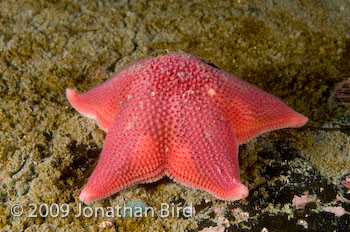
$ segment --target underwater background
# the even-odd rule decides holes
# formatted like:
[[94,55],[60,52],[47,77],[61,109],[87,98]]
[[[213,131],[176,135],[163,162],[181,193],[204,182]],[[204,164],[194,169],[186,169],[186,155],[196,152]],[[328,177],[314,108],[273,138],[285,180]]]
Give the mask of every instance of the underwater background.
[[[350,4],[349,0],[321,1],[307,0],[273,1],[244,0],[228,1],[199,0],[195,1],[54,1],[35,0],[17,1],[0,1],[0,231],[240,231],[350,231],[350,34]],[[280,98],[289,106],[309,118],[308,125],[298,129],[284,129],[264,134],[241,146],[239,151],[241,180],[249,189],[249,197],[235,202],[222,201],[205,192],[178,184],[166,178],[154,183],[133,186],[89,205],[90,209],[124,206],[160,209],[163,202],[175,208],[191,206],[195,213],[188,218],[183,214],[164,217],[159,216],[105,215],[77,216],[80,207],[84,207],[78,196],[96,164],[104,142],[105,134],[94,121],[82,117],[71,107],[64,94],[67,87],[83,92],[103,82],[130,62],[176,51],[192,53]]]

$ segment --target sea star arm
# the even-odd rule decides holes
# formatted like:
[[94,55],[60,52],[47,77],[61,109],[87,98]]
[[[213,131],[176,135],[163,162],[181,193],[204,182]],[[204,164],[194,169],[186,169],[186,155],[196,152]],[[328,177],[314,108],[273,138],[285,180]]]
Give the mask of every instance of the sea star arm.
[[229,200],[236,200],[244,198],[248,195],[248,189],[240,181],[238,154],[238,144],[234,134],[234,129],[223,116],[222,112],[213,104],[198,104],[191,102],[182,108],[182,112],[176,120],[177,122],[172,141],[169,145],[170,151],[168,155],[168,160],[167,175],[175,181],[189,186],[198,188],[209,192],[220,199]]
[[[98,86],[84,94],[80,94],[76,91],[68,88],[66,91],[66,96],[69,101],[74,108],[80,113],[84,116],[96,120],[100,128],[104,130],[104,131],[108,131],[111,122],[116,109],[118,100],[117,95],[113,94],[113,95],[109,94],[110,89],[103,86]],[[105,96],[110,96],[108,98]]]
[[308,120],[308,118],[298,113],[289,107],[279,99],[277,97],[273,96],[251,84],[232,75],[220,69],[219,73],[223,80],[222,85],[219,89],[216,90],[214,98],[221,103],[222,108],[226,113],[235,128],[235,134],[239,144],[245,143],[262,133],[282,128],[291,127],[302,127]]
[[148,131],[148,126],[143,111],[135,112],[131,115],[128,112],[128,105],[126,108],[120,111],[113,119],[105,140],[105,144],[102,151],[97,165],[90,177],[86,185],[80,194],[79,199],[84,202],[89,202],[103,198],[113,194],[129,186],[139,183],[156,181],[164,176],[164,167],[165,162],[163,157],[159,153],[157,144],[154,142],[154,138]]
[[112,78],[100,85],[92,89],[85,93],[80,94],[74,90],[70,89],[66,89],[66,96],[69,101],[74,108],[80,113],[84,116],[91,118],[96,120],[100,128],[107,132],[110,126],[114,116],[117,110],[125,104],[132,96],[127,94],[132,91],[132,87],[129,83],[129,81],[135,78],[134,72],[138,70],[134,69],[128,71],[123,69],[112,77]]
[[116,112],[122,106],[134,96],[127,94],[136,90],[129,84],[139,77],[137,74],[141,68],[145,68],[145,61],[139,61],[128,65],[115,74],[107,81],[85,93],[81,94],[72,89],[66,88],[66,97],[74,108],[85,117],[91,118],[96,120],[100,128],[107,132],[110,126]]

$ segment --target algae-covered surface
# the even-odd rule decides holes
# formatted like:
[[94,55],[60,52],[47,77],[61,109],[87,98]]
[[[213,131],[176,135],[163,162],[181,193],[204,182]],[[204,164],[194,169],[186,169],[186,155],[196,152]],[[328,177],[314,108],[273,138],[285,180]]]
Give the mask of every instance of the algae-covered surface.
[[[334,87],[350,77],[350,4],[348,0],[320,1],[261,1],[255,0],[219,1],[46,1],[42,0],[14,1],[0,1],[0,231],[268,231],[350,231],[350,197],[349,186],[350,168],[349,105],[334,92]],[[265,134],[240,147],[241,180],[249,187],[250,195],[245,199],[234,202],[220,201],[207,193],[177,184],[166,178],[154,183],[134,186],[86,206],[78,200],[78,196],[97,162],[106,135],[94,122],[79,115],[70,105],[65,96],[65,88],[70,87],[83,92],[99,84],[130,62],[179,50],[196,54],[202,58],[282,99],[287,105],[310,118],[308,125],[300,129],[286,129]],[[115,207],[136,204],[160,210],[163,202],[175,210],[175,214],[163,217],[158,214],[129,217],[117,215],[89,215],[88,209]],[[79,206],[87,207],[86,215],[78,216]],[[193,215],[185,215],[187,210],[176,210],[186,206],[192,209]]]

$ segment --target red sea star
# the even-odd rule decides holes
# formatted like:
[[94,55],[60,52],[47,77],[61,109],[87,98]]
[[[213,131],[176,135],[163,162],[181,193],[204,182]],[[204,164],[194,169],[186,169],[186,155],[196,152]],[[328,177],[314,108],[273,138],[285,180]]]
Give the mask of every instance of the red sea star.
[[79,197],[81,201],[88,202],[103,198],[134,184],[156,181],[166,175],[177,182],[207,191],[218,198],[226,200],[237,200],[248,196],[248,189],[240,182],[238,158],[238,145],[246,142],[264,132],[287,127],[299,127],[304,125],[308,119],[290,108],[277,98],[238,78],[224,71],[207,64],[195,56],[182,52],[178,52],[133,63],[120,71],[111,79],[84,94],[80,94],[68,88],[65,94],[74,108],[85,116],[96,119],[100,127],[107,132],[105,144],[96,167]]

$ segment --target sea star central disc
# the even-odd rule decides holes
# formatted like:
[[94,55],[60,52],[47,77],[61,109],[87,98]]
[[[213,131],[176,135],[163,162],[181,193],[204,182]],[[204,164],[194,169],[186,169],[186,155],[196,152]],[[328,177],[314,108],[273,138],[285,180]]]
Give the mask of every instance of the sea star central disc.
[[286,127],[298,127],[304,125],[308,119],[290,108],[277,98],[238,78],[224,71],[207,64],[195,56],[182,52],[178,52],[133,63],[120,71],[112,78],[84,94],[79,94],[73,90],[67,88],[66,95],[73,107],[83,115],[96,119],[100,127],[107,132],[105,144],[96,167],[79,197],[82,202],[89,202],[106,197],[134,184],[156,181],[166,175],[177,182],[206,191],[218,198],[226,200],[236,200],[248,196],[248,189],[239,181],[238,146],[243,143],[264,132]]

